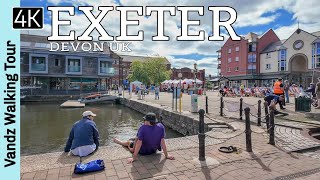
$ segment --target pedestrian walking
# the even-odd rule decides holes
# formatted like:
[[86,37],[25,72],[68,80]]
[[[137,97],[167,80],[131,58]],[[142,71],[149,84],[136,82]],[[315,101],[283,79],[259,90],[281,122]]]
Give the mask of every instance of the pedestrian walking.
[[159,100],[159,97],[160,89],[158,85],[155,89],[155,100]]
[[316,109],[320,109],[320,77],[318,77],[318,82],[317,82],[315,91],[317,100],[318,100],[318,107],[317,105]]
[[290,85],[288,81],[288,80],[283,81],[285,82],[284,88],[285,94],[285,99],[286,103],[289,103],[289,93]]
[[[282,82],[282,78],[279,78],[274,84],[273,91],[274,91],[273,93],[278,96],[284,95],[284,87]],[[285,105],[284,102],[285,101],[281,101],[279,102],[280,108],[281,109],[285,109],[283,106]]]

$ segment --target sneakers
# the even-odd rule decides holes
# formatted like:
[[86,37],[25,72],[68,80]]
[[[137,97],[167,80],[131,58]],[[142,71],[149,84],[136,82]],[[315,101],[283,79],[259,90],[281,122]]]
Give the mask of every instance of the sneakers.
[[279,109],[284,110],[287,109],[283,107]]

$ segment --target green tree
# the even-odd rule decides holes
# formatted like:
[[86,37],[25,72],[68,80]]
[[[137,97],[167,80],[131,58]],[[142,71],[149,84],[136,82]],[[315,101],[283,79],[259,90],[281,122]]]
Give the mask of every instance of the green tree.
[[167,70],[166,60],[163,58],[151,58],[143,62],[138,60],[134,61],[131,65],[131,75],[129,75],[129,79],[131,82],[136,80],[140,81],[145,84],[159,84],[165,80],[170,78],[171,72],[171,70]]
[[208,80],[207,80],[205,84],[205,86],[206,88],[211,90],[212,88],[213,83]]
[[131,73],[128,78],[130,79],[128,80],[132,82],[136,80],[137,80],[145,84],[146,83],[149,81],[148,78],[147,72],[146,72],[144,64],[140,61],[133,61],[131,64]]

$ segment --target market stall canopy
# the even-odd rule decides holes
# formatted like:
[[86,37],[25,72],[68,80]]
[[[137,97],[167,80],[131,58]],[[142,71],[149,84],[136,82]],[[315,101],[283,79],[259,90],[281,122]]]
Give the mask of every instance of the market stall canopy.
[[143,84],[143,83],[139,81],[135,81],[130,83],[131,84],[138,85],[136,84],[140,85]]
[[193,82],[193,80],[191,79],[185,79],[181,82],[184,84],[192,84]]
[[[198,79],[196,79],[196,85],[197,84],[203,84],[203,81],[202,81]],[[194,84],[195,80],[192,81]]]
[[208,81],[212,82],[217,82],[221,79],[219,78],[215,78]]
[[176,80],[176,79],[171,82],[174,84],[179,84],[180,82],[180,80]]
[[168,82],[168,80],[166,80],[161,83],[162,84],[167,84]]

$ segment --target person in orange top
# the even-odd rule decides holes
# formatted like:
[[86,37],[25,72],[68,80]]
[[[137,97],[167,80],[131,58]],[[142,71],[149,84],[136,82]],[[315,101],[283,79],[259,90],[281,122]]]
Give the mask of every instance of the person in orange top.
[[[274,84],[273,88],[274,94],[279,96],[284,95],[284,87],[282,83],[282,78],[279,78]],[[283,101],[280,101],[279,103],[281,111],[282,110],[286,109],[283,107]]]

